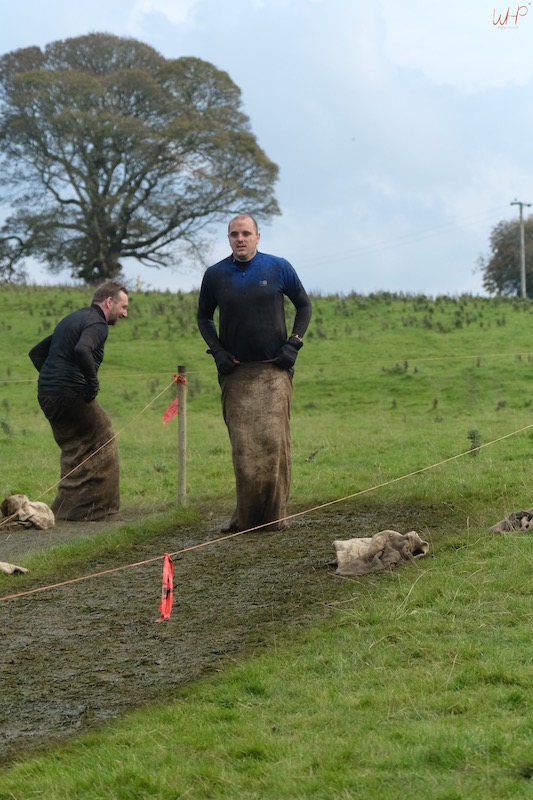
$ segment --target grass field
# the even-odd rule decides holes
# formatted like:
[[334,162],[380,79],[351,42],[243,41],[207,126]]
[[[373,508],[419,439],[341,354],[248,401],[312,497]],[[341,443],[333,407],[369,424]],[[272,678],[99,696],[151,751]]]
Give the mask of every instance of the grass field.
[[[347,525],[345,538],[377,532],[373,521],[395,520],[395,508],[431,543],[431,556],[386,575],[320,584],[324,613],[295,634],[274,622],[263,646],[219,672],[91,733],[0,770],[0,799],[59,798],[236,798],[411,798],[447,800],[529,798],[533,776],[533,679],[530,625],[533,615],[530,536],[522,533],[495,537],[487,528],[513,511],[533,506],[531,486],[533,422],[531,325],[533,308],[527,300],[380,295],[314,298],[314,316],[297,364],[293,410],[293,484],[290,510],[306,525],[307,515],[338,526],[364,508],[366,527],[355,534]],[[173,377],[179,363],[187,368],[187,504],[200,521],[232,509],[233,477],[214,368],[195,326],[195,294],[132,293],[130,318],[111,331],[101,372],[101,401],[120,433],[123,506],[133,512],[172,512],[176,502],[176,420],[162,426],[161,415],[174,395]],[[25,493],[32,499],[51,500],[59,456],[36,401],[36,375],[26,353],[64,314],[88,300],[80,289],[4,286],[0,298],[0,440],[2,444],[0,494]],[[31,561],[33,580],[49,577],[50,561]],[[0,575],[0,596],[9,592],[13,579]],[[123,530],[117,548],[128,547]],[[68,564],[68,550],[61,553],[61,564]]]
[[[294,502],[304,506],[337,498],[461,453],[470,447],[469,431],[477,431],[483,444],[528,425],[532,419],[530,331],[532,315],[528,303],[477,298],[378,297],[315,298],[314,319],[299,358],[296,376],[293,421],[295,473]],[[119,430],[123,464],[123,504],[130,507],[174,501],[176,484],[176,424],[161,425],[162,413],[174,395],[173,377],[180,363],[188,369],[188,496],[193,504],[207,498],[231,502],[233,485],[215,371],[195,326],[195,295],[132,294],[130,319],[120,323],[111,332],[101,373],[101,401]],[[73,289],[4,287],[0,326],[5,344],[0,353],[0,431],[4,461],[0,490],[3,496],[20,491],[35,499],[57,480],[57,454],[36,401],[36,374],[26,354],[33,343],[50,332],[58,317],[87,301],[83,291]],[[479,460],[446,469],[446,478],[453,483],[470,470],[478,473],[481,460],[485,479],[489,478],[493,454],[497,456],[496,480],[500,487],[500,505],[515,504],[524,491],[519,482],[503,487],[499,478],[501,448],[493,447]],[[529,449],[529,434],[510,442],[501,457],[522,459]],[[427,479],[415,482],[422,489]]]

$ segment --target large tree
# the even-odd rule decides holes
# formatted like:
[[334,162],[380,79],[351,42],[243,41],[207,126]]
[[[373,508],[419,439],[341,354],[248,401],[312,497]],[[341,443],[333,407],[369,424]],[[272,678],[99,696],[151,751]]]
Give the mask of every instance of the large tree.
[[[521,296],[521,263],[520,222],[516,221],[503,221],[497,224],[492,230],[489,241],[490,245],[490,256],[479,256],[478,264],[483,274],[483,287],[491,294],[509,296]],[[533,298],[533,216],[529,216],[524,222],[525,258],[526,291],[527,297]]]
[[228,74],[197,58],[166,59],[145,43],[106,34],[93,34],[51,43],[44,50],[34,47],[15,51],[0,57],[0,201],[12,210],[0,231],[0,275],[10,280],[22,271],[25,258],[32,257],[46,264],[53,273],[69,267],[72,276],[93,283],[119,275],[121,258],[133,257],[150,266],[167,266],[176,256],[178,244],[198,248],[202,234],[209,226],[243,210],[264,220],[280,213],[273,191],[279,171],[260,148],[242,109],[240,91]]

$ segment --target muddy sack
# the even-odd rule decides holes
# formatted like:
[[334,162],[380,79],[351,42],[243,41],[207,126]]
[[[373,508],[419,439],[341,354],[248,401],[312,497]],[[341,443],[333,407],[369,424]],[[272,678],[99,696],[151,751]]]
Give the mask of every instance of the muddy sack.
[[505,518],[489,528],[489,532],[501,533],[505,533],[513,531],[526,531],[533,530],[533,508],[528,509],[528,510],[513,512]]
[[88,403],[82,398],[67,398],[51,396],[43,396],[38,398],[42,409],[50,423],[56,443],[61,450],[60,463],[61,478],[56,496],[51,507],[57,519],[84,521],[103,520],[116,517],[120,506],[120,483],[118,446],[111,422],[106,413],[96,399]]
[[236,485],[236,508],[229,526],[229,530],[245,530],[270,523],[262,530],[276,530],[284,527],[285,523],[276,521],[282,520],[286,517],[291,478],[291,443],[290,416],[293,390],[291,377],[288,372],[268,363],[241,363],[228,375],[220,377],[223,414],[230,438]]
[[27,573],[28,571],[26,568],[19,566],[6,562],[0,562],[0,572],[2,572],[9,575],[14,574],[23,573]]
[[26,529],[33,528],[40,530],[52,528],[55,526],[55,517],[51,509],[45,503],[36,501],[32,502],[24,494],[18,494],[9,496],[3,500],[0,507],[3,517],[0,521],[0,528],[6,530]]
[[402,534],[392,530],[385,530],[366,538],[355,538],[345,541],[336,539],[333,543],[336,551],[336,574],[345,577],[355,577],[384,570],[392,570],[403,562],[411,561],[426,555],[429,550],[429,544],[425,541],[414,531]]

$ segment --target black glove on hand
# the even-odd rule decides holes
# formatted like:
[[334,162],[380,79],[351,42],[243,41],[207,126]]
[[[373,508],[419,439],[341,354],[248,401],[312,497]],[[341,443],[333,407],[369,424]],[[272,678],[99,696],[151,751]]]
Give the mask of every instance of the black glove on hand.
[[234,357],[228,352],[222,349],[215,351],[209,350],[207,352],[213,355],[218,371],[221,375],[227,375],[232,371],[237,363]]
[[87,387],[84,393],[84,398],[86,403],[92,402],[96,397],[98,393],[99,389],[99,382],[95,381],[87,385]]
[[292,334],[287,342],[282,346],[273,363],[280,368],[288,370],[294,366],[299,351],[303,345],[302,340]]

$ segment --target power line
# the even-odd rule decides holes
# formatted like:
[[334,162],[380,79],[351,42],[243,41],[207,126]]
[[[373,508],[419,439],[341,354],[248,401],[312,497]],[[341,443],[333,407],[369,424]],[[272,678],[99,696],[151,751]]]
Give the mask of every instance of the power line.
[[436,228],[428,229],[387,240],[350,249],[334,253],[328,253],[321,256],[314,256],[310,258],[302,259],[299,263],[304,266],[308,266],[315,263],[322,264],[343,258],[347,258],[361,256],[399,246],[406,245],[451,232],[455,230],[464,228],[465,222],[481,222],[490,218],[496,213],[500,213],[504,207],[503,207],[477,217],[473,217],[460,223],[451,223]]

